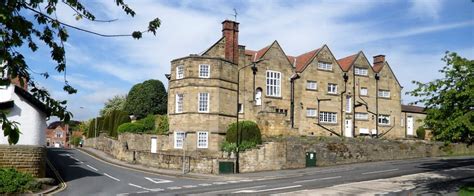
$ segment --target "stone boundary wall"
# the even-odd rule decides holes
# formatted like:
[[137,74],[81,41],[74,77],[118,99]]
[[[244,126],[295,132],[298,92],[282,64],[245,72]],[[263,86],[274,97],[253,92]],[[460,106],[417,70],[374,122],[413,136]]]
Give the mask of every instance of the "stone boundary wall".
[[19,171],[32,174],[35,177],[41,178],[45,176],[46,162],[45,163],[46,154],[46,150],[44,146],[26,145],[0,145],[0,168],[14,168]]
[[431,142],[416,140],[391,140],[364,138],[348,138],[326,137],[291,137],[287,138],[273,138],[254,149],[248,150],[240,154],[240,166],[241,172],[250,172],[302,168],[306,167],[306,152],[316,152],[316,166],[326,166],[364,162],[394,160],[455,155],[474,155],[474,146],[468,146],[465,144],[451,144],[446,146],[441,142]]
[[[161,150],[169,140],[167,135],[134,134],[126,133],[127,134],[122,134],[116,139],[107,137],[103,134],[96,138],[89,138],[84,141],[84,146],[94,148],[103,151],[117,159],[130,163],[139,164],[156,168],[181,170],[183,167],[183,150],[178,149],[166,150]],[[190,172],[213,174],[218,174],[218,166],[220,160],[233,161],[232,159],[229,159],[226,153],[218,153],[204,150],[202,151],[185,151],[185,169]],[[157,153],[151,153],[151,137],[157,137],[158,149]]]

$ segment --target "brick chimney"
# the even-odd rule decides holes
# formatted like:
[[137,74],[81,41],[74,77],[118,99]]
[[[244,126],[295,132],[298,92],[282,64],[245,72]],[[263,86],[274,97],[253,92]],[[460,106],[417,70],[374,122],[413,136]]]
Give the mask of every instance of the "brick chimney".
[[373,56],[373,64],[375,65],[380,64],[385,62],[385,55],[380,54],[380,55]]
[[238,29],[239,23],[230,20],[226,20],[222,22],[223,27],[222,32],[225,39],[225,59],[226,59],[236,64],[238,64],[238,56],[239,58],[238,49],[238,34],[239,30]]

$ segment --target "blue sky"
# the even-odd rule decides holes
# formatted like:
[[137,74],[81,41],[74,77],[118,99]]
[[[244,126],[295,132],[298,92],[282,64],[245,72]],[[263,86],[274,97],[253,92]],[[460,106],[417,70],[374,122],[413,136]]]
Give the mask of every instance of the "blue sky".
[[[128,5],[138,13],[134,18],[127,16],[111,1],[83,1],[99,19],[119,19],[111,23],[98,23],[85,20],[75,21],[72,10],[62,5],[59,7],[58,18],[67,23],[105,34],[122,34],[146,28],[148,22],[158,16],[163,22],[156,36],[146,35],[140,41],[125,37],[113,38],[103,38],[69,29],[70,37],[66,44],[67,64],[67,80],[80,91],[72,96],[62,92],[63,76],[54,71],[55,64],[51,60],[48,50],[42,49],[34,53],[26,51],[27,61],[35,72],[49,72],[51,77],[45,81],[38,75],[33,75],[38,83],[48,89],[55,98],[68,100],[68,109],[74,113],[75,119],[84,120],[96,116],[106,100],[116,95],[126,94],[132,85],[148,79],[159,79],[167,86],[164,74],[170,73],[170,60],[191,54],[200,53],[221,37],[221,22],[226,19],[233,19],[233,8],[237,9],[240,26],[239,43],[250,49],[260,49],[277,39],[288,55],[298,55],[327,44],[338,59],[356,53],[361,50],[369,57],[379,54],[385,54],[387,60],[404,88],[403,92],[413,89],[412,80],[427,82],[442,76],[437,72],[444,64],[440,61],[446,50],[454,51],[472,60],[474,56],[474,3],[470,0],[428,0],[406,1],[385,0],[319,1],[222,1],[215,0],[201,1],[159,1],[147,0],[127,1]],[[406,95],[402,95],[403,102],[407,103],[416,100]]]

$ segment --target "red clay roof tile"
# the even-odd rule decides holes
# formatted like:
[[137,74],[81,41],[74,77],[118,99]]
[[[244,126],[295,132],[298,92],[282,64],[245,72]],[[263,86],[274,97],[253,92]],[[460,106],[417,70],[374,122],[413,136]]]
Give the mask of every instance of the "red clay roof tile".
[[351,67],[354,61],[358,54],[355,54],[348,56],[338,60],[337,61],[341,67],[343,71],[348,71]]
[[306,66],[313,57],[320,49],[319,47],[318,49],[316,49],[298,56],[296,58],[296,66],[295,64],[296,70],[297,72],[301,72]]

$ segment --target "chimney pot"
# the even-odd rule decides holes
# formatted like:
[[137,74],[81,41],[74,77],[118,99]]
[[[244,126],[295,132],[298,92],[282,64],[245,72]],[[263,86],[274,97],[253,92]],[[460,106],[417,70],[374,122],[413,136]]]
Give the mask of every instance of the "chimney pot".
[[239,47],[238,42],[238,36],[239,28],[238,30],[239,23],[230,20],[226,20],[222,22],[223,27],[222,28],[223,36],[225,40],[225,58],[230,61],[236,64],[238,64],[238,56],[239,58],[238,49]]

